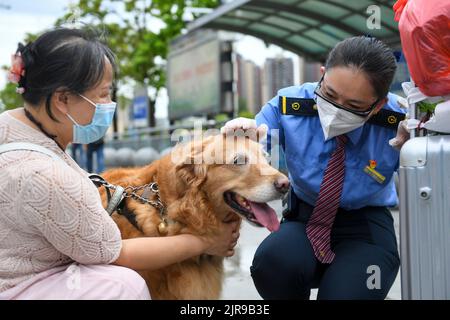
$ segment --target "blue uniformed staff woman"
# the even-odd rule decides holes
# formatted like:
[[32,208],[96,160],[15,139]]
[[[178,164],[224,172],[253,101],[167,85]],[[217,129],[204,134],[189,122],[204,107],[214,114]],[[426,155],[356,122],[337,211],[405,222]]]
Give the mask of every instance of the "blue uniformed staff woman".
[[388,92],[396,69],[396,60],[390,49],[380,41],[374,38],[360,36],[347,39],[337,44],[330,53],[322,72],[322,79],[317,83],[310,83],[281,89],[276,97],[269,101],[257,115],[255,120],[240,118],[228,122],[223,129],[230,131],[240,128],[249,128],[264,124],[268,126],[268,142],[278,132],[278,138],[285,153],[291,186],[289,209],[284,212],[280,229],[267,237],[257,249],[251,268],[251,274],[259,294],[265,299],[309,299],[311,288],[318,288],[318,299],[384,299],[396,278],[400,263],[392,216],[388,208],[396,205],[398,201],[393,176],[398,167],[400,153],[387,142],[395,137],[398,122],[404,118],[404,113],[397,103],[398,96]]

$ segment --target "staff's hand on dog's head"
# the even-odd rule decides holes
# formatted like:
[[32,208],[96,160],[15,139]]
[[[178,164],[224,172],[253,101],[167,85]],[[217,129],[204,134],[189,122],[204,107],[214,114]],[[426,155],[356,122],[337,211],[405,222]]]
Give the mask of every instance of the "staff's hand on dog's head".
[[255,120],[247,118],[239,117],[240,118],[233,119],[225,123],[225,124],[221,129],[221,133],[225,135],[232,135],[239,134],[239,130],[240,131],[251,139],[256,141],[260,140],[265,139],[268,129],[267,125],[262,124],[258,127]]
[[204,253],[206,254],[227,257],[234,255],[234,247],[236,246],[238,239],[240,235],[239,230],[240,221],[235,221],[228,223],[222,223],[220,230],[222,231],[220,233],[202,237],[205,247]]

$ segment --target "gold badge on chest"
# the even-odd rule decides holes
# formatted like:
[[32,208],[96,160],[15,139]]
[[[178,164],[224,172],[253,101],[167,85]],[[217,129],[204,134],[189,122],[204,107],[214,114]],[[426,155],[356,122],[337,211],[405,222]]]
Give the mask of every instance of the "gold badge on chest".
[[380,173],[375,169],[377,165],[377,164],[376,160],[369,160],[369,165],[368,165],[364,168],[364,172],[370,176],[379,183],[381,184],[384,183],[384,182],[386,178]]

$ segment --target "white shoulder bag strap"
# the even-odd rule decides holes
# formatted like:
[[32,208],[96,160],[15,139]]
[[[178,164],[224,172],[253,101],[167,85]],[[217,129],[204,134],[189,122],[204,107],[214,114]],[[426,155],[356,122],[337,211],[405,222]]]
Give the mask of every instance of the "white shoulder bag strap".
[[[60,161],[66,164],[63,160],[52,151],[44,147],[35,144],[22,142],[18,142],[16,143],[9,143],[0,145],[0,154],[13,151],[25,150],[36,151],[51,157],[52,158],[57,161]],[[117,208],[117,207],[123,199],[124,188],[120,186],[116,186],[116,189],[106,209],[110,216]]]
[[0,145],[0,154],[7,152],[14,151],[23,150],[27,150],[39,152],[48,156],[49,156],[55,160],[65,162],[58,156],[52,151],[44,147],[35,144],[23,142],[19,142],[15,143],[9,143]]

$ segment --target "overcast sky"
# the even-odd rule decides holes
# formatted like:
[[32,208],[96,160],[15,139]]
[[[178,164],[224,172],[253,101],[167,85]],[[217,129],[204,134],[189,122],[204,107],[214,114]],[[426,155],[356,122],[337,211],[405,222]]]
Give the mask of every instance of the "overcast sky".
[[[52,27],[56,19],[60,17],[66,12],[69,4],[78,2],[75,0],[0,0],[0,66],[10,65],[10,55],[16,51],[18,42],[23,42],[26,33],[35,33]],[[237,51],[247,59],[255,61],[258,65],[262,66],[266,58],[274,56],[281,53],[286,56],[296,57],[296,56],[275,46],[270,46],[268,49],[263,42],[255,38],[248,36],[240,36],[239,40],[236,44]],[[167,113],[167,98],[164,91],[157,103],[157,117],[165,117]],[[3,88],[6,83],[6,73],[0,70],[0,88]],[[154,21],[149,28],[158,28],[158,22]],[[295,58],[295,65],[298,71],[297,62]],[[293,72],[296,76],[299,72]]]

